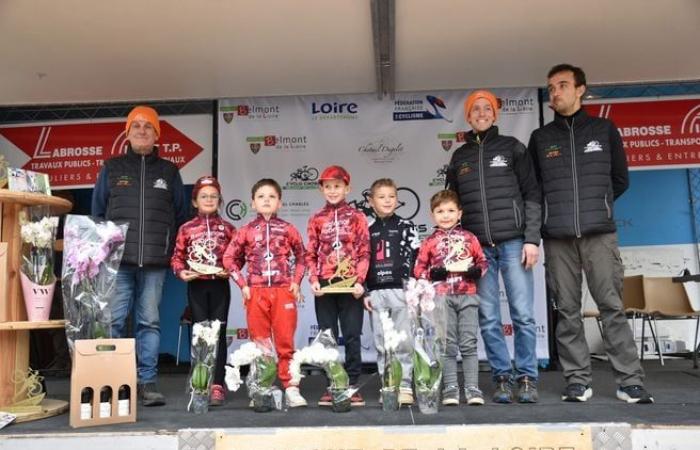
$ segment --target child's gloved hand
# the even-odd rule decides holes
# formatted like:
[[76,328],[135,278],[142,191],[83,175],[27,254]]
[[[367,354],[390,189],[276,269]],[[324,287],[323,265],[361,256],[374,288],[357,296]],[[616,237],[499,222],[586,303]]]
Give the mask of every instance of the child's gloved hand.
[[444,268],[446,267],[434,267],[430,269],[430,274],[429,276],[431,281],[443,281],[447,279],[448,271]]
[[482,274],[481,269],[475,266],[471,266],[463,275],[463,277],[467,279],[477,279],[481,278]]

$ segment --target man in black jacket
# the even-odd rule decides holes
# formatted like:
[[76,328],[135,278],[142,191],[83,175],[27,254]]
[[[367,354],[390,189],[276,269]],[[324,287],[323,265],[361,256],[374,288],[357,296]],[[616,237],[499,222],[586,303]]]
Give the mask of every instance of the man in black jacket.
[[[490,91],[478,90],[471,93],[465,103],[465,119],[473,129],[466,136],[466,143],[453,153],[447,172],[447,186],[458,194],[463,211],[462,226],[477,235],[488,262],[488,271],[479,281],[479,325],[496,387],[492,400],[498,403],[512,403],[514,399],[512,390],[513,380],[518,384],[517,400],[521,403],[534,403],[538,401],[537,383],[538,377],[536,350],[536,324],[534,316],[534,282],[532,268],[537,261],[539,253],[541,214],[540,205],[541,195],[530,157],[524,145],[514,137],[502,135],[494,124],[497,118],[498,100]],[[499,272],[503,279],[514,330],[514,368],[505,340],[501,315]]]
[[126,335],[126,320],[133,304],[137,359],[138,394],[143,406],[159,406],[165,404],[165,397],[156,389],[157,369],[160,339],[160,325],[159,306],[162,296],[163,286],[172,251],[178,225],[185,221],[187,209],[183,185],[177,166],[158,156],[155,144],[160,136],[160,124],[157,112],[150,107],[138,106],[128,114],[126,126],[127,139],[129,143],[126,154],[106,161],[94,188],[92,202],[92,215],[109,220],[129,223],[124,254],[117,276],[115,294],[109,301],[112,323],[112,336],[118,338]]
[[582,272],[586,275],[588,287],[601,314],[606,352],[610,360],[618,387],[617,398],[630,403],[653,403],[653,398],[643,387],[643,373],[631,331],[624,312],[621,298],[624,270],[620,257],[612,204],[628,187],[628,169],[622,141],[616,126],[610,120],[588,116],[581,106],[581,100],[586,90],[585,73],[579,68],[564,63],[552,68],[547,76],[550,105],[556,113],[554,121],[534,131],[530,139],[529,148],[543,190],[543,235],[547,280],[559,314],[556,334],[559,356],[567,386],[561,398],[566,401],[585,401],[592,397],[590,356],[584,333],[581,311]]

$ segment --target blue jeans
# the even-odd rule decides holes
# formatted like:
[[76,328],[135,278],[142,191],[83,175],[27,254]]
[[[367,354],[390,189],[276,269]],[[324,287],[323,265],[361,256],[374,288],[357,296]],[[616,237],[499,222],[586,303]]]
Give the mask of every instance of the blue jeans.
[[[488,271],[478,283],[478,291],[481,301],[479,309],[479,320],[482,336],[494,379],[504,375],[518,379],[525,376],[538,380],[536,349],[536,323],[534,317],[534,279],[532,270],[525,270],[522,261],[523,239],[513,239],[501,243],[493,247],[483,247],[488,263]],[[498,274],[500,270],[503,279],[514,330],[514,354],[515,370],[511,364],[511,359],[504,336],[500,312],[499,279]]]
[[135,266],[121,266],[116,277],[115,295],[109,301],[112,317],[112,336],[116,338],[123,338],[126,334],[127,318],[133,306],[135,325],[135,330],[137,365],[137,378],[139,384],[155,382],[157,377],[157,368],[160,340],[160,323],[159,306],[162,296],[164,280],[167,268],[142,268]]

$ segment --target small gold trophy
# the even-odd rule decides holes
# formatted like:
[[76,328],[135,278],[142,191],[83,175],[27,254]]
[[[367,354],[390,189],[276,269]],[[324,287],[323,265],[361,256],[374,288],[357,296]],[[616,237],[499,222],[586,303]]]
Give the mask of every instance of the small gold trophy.
[[224,269],[215,265],[217,260],[214,250],[216,248],[216,244],[214,240],[209,238],[203,238],[192,241],[190,247],[191,249],[188,255],[187,263],[192,270],[203,275],[213,275],[220,272]]
[[329,280],[329,284],[321,289],[322,292],[327,293],[350,293],[354,292],[354,286],[357,279],[357,275],[352,275],[354,272],[352,261],[349,257],[342,257],[338,262],[335,273],[333,275]]
[[462,236],[448,239],[448,253],[445,259],[445,269],[449,272],[467,272],[473,264],[473,257],[469,256],[469,252],[466,250],[464,240]]

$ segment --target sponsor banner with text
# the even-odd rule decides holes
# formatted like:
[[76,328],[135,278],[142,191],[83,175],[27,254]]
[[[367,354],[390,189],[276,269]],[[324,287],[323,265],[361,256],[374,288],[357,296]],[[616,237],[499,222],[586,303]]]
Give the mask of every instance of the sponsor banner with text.
[[[125,119],[107,119],[96,121],[67,121],[25,125],[0,126],[0,148],[11,166],[48,174],[52,189],[89,188],[95,184],[98,173],[107,159],[124,154],[126,149]],[[184,183],[191,184],[200,176],[211,171],[212,117],[207,115],[161,117],[161,136],[158,142],[159,155],[175,163],[180,168]]]
[[695,167],[700,166],[700,97],[689,99],[659,100],[626,100],[613,102],[589,103],[583,106],[590,115],[608,118],[614,122],[621,135],[630,169],[649,169]]

